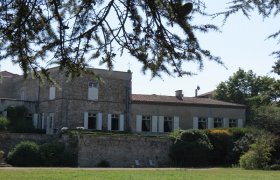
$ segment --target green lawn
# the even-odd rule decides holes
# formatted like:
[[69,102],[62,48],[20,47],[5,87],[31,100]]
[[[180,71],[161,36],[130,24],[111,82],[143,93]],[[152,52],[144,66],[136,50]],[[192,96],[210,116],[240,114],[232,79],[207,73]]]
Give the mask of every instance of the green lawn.
[[164,180],[168,179],[173,180],[197,179],[206,180],[217,180],[221,179],[232,180],[236,180],[240,179],[245,180],[259,180],[267,180],[280,179],[280,171],[249,171],[238,169],[227,168],[207,169],[143,169],[115,169],[105,170],[87,169],[83,169],[45,168],[22,168],[8,169],[0,168],[0,180],[25,180],[29,179],[36,180],[42,180],[46,179],[57,180],[82,179],[99,180],[97,179],[137,180],[147,179],[152,180]]

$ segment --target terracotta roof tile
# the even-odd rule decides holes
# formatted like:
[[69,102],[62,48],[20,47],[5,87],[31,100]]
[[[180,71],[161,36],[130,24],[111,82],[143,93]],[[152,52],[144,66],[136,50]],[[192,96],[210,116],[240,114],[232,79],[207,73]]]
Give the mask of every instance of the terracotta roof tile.
[[200,105],[226,106],[232,107],[245,108],[245,105],[232,103],[222,101],[206,98],[201,98],[187,97],[183,97],[183,99],[181,100],[174,96],[154,95],[133,94],[132,94],[132,102],[137,103],[155,103],[168,104],[187,105]]

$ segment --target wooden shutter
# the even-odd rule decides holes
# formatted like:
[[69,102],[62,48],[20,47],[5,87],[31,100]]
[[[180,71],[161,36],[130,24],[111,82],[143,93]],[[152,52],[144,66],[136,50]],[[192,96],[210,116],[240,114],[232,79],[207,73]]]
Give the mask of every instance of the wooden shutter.
[[198,129],[198,117],[193,117],[193,129]]
[[158,123],[159,127],[158,125],[158,132],[164,132],[164,116],[159,116]]
[[50,86],[49,93],[49,100],[51,100],[55,99],[55,90],[56,90],[54,86],[52,86],[51,88]]
[[84,129],[88,129],[88,112],[84,112]]
[[120,114],[119,125],[119,131],[124,131],[124,115],[122,114]]
[[178,116],[174,116],[173,127],[173,131],[177,130],[178,128],[179,130],[179,117]]
[[142,130],[142,115],[136,115],[136,132],[141,132]]
[[98,113],[97,116],[97,130],[102,130],[102,113]]
[[223,120],[224,128],[228,128],[229,126],[229,119],[227,118],[223,118]]
[[37,128],[38,124],[38,114],[34,113],[36,114],[33,114],[33,124],[34,128]]
[[42,127],[40,128],[45,129],[45,120],[44,113],[41,113]]
[[214,128],[214,119],[210,117],[208,119],[208,129],[210,129]]
[[243,128],[244,127],[243,122],[243,120],[242,119],[238,119],[238,128]]
[[107,125],[108,130],[111,131],[111,114],[108,114]]
[[158,130],[157,125],[158,127],[158,117],[156,116],[152,116],[152,132],[157,132]]

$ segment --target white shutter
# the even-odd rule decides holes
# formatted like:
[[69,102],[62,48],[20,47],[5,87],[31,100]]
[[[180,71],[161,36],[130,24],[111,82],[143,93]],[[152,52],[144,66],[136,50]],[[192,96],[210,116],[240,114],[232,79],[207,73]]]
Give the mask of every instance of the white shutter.
[[223,118],[223,120],[224,128],[228,128],[229,126],[229,119],[227,118]]
[[102,113],[98,113],[97,116],[97,130],[102,130]]
[[41,113],[42,127],[40,128],[45,129],[45,122],[44,113]]
[[214,128],[214,119],[209,117],[208,120],[208,129],[210,129]]
[[238,119],[238,128],[243,128],[244,124],[243,126],[243,120],[242,119]]
[[84,129],[88,129],[88,112],[84,112]]
[[198,117],[193,117],[193,129],[198,129]]
[[179,117],[178,116],[174,116],[173,129],[174,131],[178,129],[179,129]]
[[136,132],[141,132],[142,130],[142,115],[136,115]]
[[34,128],[37,128],[38,122],[38,114],[34,113],[36,114],[33,114],[33,124]]
[[55,90],[56,90],[54,86],[52,86],[51,88],[50,86],[49,93],[49,100],[51,100],[55,99]]
[[157,126],[158,122],[157,124],[158,121],[158,117],[156,116],[152,116],[152,132],[157,132],[158,130]]
[[119,131],[124,131],[124,115],[122,114],[120,115],[119,124]]
[[164,132],[164,116],[159,116],[158,122],[159,126],[158,128],[158,132]]
[[108,114],[107,125],[108,130],[111,131],[111,114]]

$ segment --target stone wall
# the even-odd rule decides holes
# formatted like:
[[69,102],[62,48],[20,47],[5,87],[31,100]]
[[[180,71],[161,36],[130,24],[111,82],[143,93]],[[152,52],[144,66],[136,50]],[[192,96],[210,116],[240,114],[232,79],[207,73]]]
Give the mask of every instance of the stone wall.
[[45,143],[50,141],[53,140],[53,136],[49,136],[44,134],[31,134],[13,133],[4,133],[0,132],[0,149],[5,151],[5,156],[7,156],[8,152],[14,148],[18,143],[24,140],[29,140],[35,142],[39,144]]
[[137,136],[117,135],[111,136],[101,135],[82,135],[79,142],[78,161],[78,165],[81,167],[96,167],[98,163],[104,160],[108,161],[111,167],[132,167],[136,160],[140,160],[140,162],[143,167],[148,167],[148,160],[153,160],[160,167],[165,167],[169,165],[169,149],[172,142],[166,138]]

